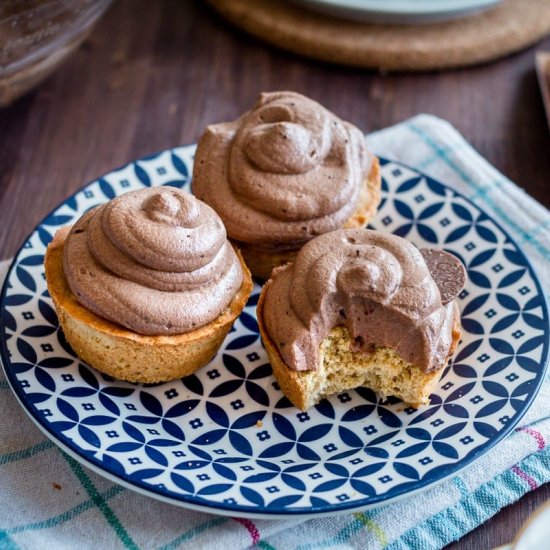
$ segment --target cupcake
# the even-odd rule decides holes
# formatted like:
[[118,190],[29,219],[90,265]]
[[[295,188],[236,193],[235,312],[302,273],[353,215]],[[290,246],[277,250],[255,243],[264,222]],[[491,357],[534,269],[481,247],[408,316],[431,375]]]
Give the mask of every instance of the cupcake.
[[150,383],[161,382],[189,375],[212,359],[246,302],[252,289],[251,276],[240,255],[227,240],[223,223],[212,209],[189,194],[171,187],[157,187],[127,193],[86,213],[70,230],[66,228],[58,232],[46,251],[45,268],[47,285],[67,340],[81,358],[101,372],[125,381]]
[[262,93],[254,107],[235,121],[208,126],[197,147],[193,173],[193,193],[216,210],[224,222],[230,239],[239,247],[247,264],[255,276],[267,279],[273,268],[293,260],[301,247],[314,237],[337,229],[364,227],[375,213],[380,200],[380,174],[378,160],[367,151],[363,134],[355,126],[341,120],[318,103],[302,95],[292,92]]
[[449,253],[436,249],[419,249],[401,237],[364,229],[336,231],[316,238],[302,248],[294,263],[274,270],[271,278],[264,286],[259,300],[257,312],[261,334],[276,377],[283,392],[296,407],[305,410],[329,395],[361,386],[371,388],[383,399],[393,395],[415,408],[426,404],[460,338],[460,313],[455,299],[465,283],[465,270],[459,260]]

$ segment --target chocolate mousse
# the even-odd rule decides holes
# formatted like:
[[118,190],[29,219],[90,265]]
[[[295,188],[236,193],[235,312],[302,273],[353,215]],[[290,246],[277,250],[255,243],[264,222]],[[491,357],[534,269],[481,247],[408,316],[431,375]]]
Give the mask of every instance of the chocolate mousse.
[[[377,160],[367,150],[363,134],[354,125],[341,120],[318,103],[298,93],[285,91],[262,94],[254,107],[235,121],[208,126],[198,145],[194,162],[193,193],[216,210],[224,222],[230,238],[238,244],[254,274],[256,257],[263,253],[296,252],[312,237],[347,226],[364,226],[374,213],[379,201],[380,180]],[[284,256],[275,260],[275,265],[294,258]],[[358,220],[351,220],[358,214]]]
[[420,250],[403,238],[370,230],[340,230],[316,238],[303,247],[293,265],[275,270],[264,291],[263,322],[269,335],[287,366],[297,371],[316,370],[319,364],[320,345],[334,327],[342,326],[347,328],[353,340],[354,348],[368,351],[377,346],[392,348],[407,362],[426,372],[441,370],[447,361],[453,338],[453,327],[459,322],[459,310],[454,299],[465,284],[465,270],[458,258],[444,251],[431,249]]
[[98,315],[143,335],[170,334],[181,334],[207,324],[219,316],[232,300],[242,284],[243,274],[240,262],[226,236],[222,222],[212,209],[189,194],[171,187],[145,189],[125,194],[89,212],[74,225],[65,242],[63,262],[64,270],[70,289],[82,305]]

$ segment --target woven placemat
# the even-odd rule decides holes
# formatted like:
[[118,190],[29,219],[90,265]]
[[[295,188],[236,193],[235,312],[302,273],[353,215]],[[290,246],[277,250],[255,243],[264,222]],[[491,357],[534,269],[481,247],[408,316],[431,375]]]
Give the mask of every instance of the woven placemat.
[[224,18],[253,35],[282,48],[321,60],[358,67],[412,71],[450,68],[471,65],[495,59],[527,47],[550,33],[550,0],[505,0],[495,8],[480,14],[442,23],[419,25],[386,25],[344,20],[314,12],[286,0],[207,0]]

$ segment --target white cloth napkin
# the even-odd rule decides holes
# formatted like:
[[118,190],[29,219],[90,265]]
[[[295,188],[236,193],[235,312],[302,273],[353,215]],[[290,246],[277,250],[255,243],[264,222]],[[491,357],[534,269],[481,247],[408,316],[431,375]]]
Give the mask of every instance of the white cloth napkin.
[[[340,548],[365,548],[420,549],[439,548],[467,533],[505,506],[550,479],[550,379],[546,379],[539,395],[522,421],[522,426],[471,466],[446,482],[411,498],[367,512],[310,520],[253,520],[221,517],[192,511],[159,502],[128,490],[90,471],[63,453],[36,428],[19,406],[4,377],[0,373],[0,550],[49,548],[61,549],[134,548],[174,548],[235,549],[252,547],[278,550]],[[421,115],[368,137],[374,153],[410,165],[453,187],[476,203],[501,223],[523,249],[537,272],[546,291],[550,288],[550,213],[486,162],[448,123],[429,115]]]

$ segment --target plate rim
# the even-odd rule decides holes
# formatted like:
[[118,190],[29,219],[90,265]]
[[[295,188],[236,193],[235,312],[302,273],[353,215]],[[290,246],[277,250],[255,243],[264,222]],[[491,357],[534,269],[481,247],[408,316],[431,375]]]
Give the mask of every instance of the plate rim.
[[[129,480],[127,474],[110,472],[96,457],[89,456],[79,447],[71,445],[72,440],[63,434],[53,432],[46,421],[32,412],[33,405],[25,400],[25,394],[19,387],[14,373],[8,371],[10,362],[4,331],[0,332],[0,362],[7,381],[19,404],[33,422],[53,443],[70,456],[99,475],[140,494],[171,504],[193,510],[227,516],[239,515],[259,519],[315,518],[340,515],[360,510],[366,510],[393,503],[437,486],[459,472],[469,467],[513,431],[526,413],[539,393],[550,364],[550,309],[548,299],[543,291],[539,278],[530,260],[523,250],[495,218],[487,213],[467,197],[452,187],[405,163],[377,155],[381,166],[391,163],[398,165],[439,184],[464,200],[475,209],[489,218],[502,233],[523,256],[536,288],[541,298],[541,305],[546,322],[540,368],[538,380],[522,409],[496,436],[470,452],[461,460],[451,465],[439,466],[434,480],[429,474],[422,479],[402,484],[398,490],[348,503],[341,503],[270,511],[267,504],[260,512],[257,506],[250,506],[220,502],[210,503],[199,496],[179,494],[147,484],[142,481]],[[194,150],[196,143],[167,148],[130,161],[108,171],[82,185],[53,208],[37,223],[24,239],[15,254],[7,271],[0,295],[0,313],[4,308],[9,279],[16,265],[17,260],[25,245],[42,223],[69,200],[89,186],[111,174],[134,164],[182,149]],[[415,489],[407,490],[410,484],[418,485]],[[187,181],[192,185],[192,174]]]

